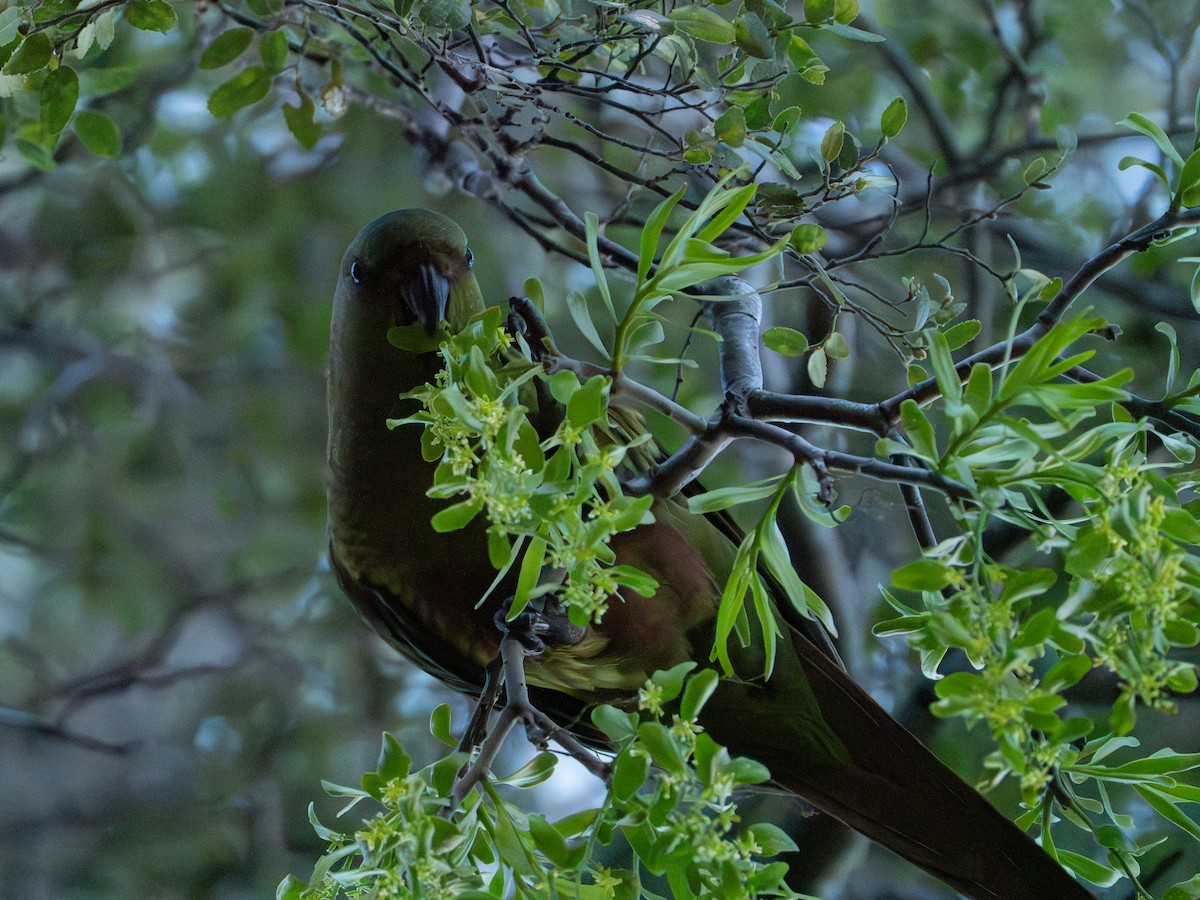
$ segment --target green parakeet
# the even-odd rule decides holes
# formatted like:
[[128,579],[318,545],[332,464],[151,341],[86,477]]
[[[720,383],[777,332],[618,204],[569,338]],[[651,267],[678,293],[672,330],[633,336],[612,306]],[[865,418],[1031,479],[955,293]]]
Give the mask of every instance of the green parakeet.
[[[433,531],[429,519],[446,502],[428,498],[434,467],[422,458],[419,427],[387,428],[386,419],[405,413],[400,395],[432,380],[441,366],[438,354],[402,351],[388,341],[389,328],[418,325],[431,331],[444,319],[454,331],[484,308],[465,234],[453,221],[436,213],[410,208],[388,214],[367,225],[351,243],[341,264],[332,320],[329,377],[328,495],[331,562],[344,590],[377,632],[419,665],[458,689],[479,691],[485,665],[495,656],[501,636],[493,620],[496,604],[477,605],[494,576],[482,525],[444,534]],[[951,771],[856,684],[835,659],[803,635],[807,624],[789,603],[779,602],[775,611],[784,635],[769,681],[724,681],[702,711],[701,726],[732,751],[762,761],[780,785],[899,854],[971,898],[1080,900],[1091,896],[1036,844]],[[736,546],[727,530],[675,501],[658,500],[652,508],[654,522],[615,536],[610,544],[618,559],[651,574],[660,585],[652,597],[623,596],[577,644],[554,647],[527,662],[529,684],[593,702],[633,693],[652,672],[689,660],[708,661],[720,595]],[[751,675],[763,669],[760,648],[733,648],[735,666]]]

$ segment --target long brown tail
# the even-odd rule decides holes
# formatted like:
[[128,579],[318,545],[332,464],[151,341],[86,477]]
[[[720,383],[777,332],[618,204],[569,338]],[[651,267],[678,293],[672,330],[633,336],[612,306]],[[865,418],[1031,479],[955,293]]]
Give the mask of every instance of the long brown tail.
[[705,725],[716,740],[769,766],[774,780],[826,812],[902,856],[974,900],[1094,900],[1093,896],[1032,840],[947,767],[916,738],[886,712],[838,666],[800,634],[793,632],[794,656],[781,647],[775,673],[764,687],[738,685],[716,695],[705,710]]

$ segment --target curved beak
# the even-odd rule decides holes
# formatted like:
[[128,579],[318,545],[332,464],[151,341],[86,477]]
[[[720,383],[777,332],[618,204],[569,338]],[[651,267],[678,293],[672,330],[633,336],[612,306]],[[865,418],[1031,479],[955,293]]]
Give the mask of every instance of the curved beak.
[[399,292],[405,305],[416,321],[421,323],[427,332],[432,334],[445,317],[449,298],[450,282],[431,261],[418,265],[416,276],[400,285]]

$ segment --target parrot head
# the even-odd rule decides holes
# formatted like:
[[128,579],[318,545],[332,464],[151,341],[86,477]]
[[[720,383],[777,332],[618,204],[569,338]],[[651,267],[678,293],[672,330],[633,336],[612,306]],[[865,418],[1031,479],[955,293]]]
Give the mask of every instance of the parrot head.
[[342,260],[339,278],[339,294],[350,304],[376,306],[370,313],[391,326],[419,324],[431,335],[442,320],[449,320],[452,327],[459,326],[475,311],[478,289],[471,271],[473,256],[464,233],[454,221],[438,213],[421,209],[403,209],[382,215],[366,226],[348,248]]

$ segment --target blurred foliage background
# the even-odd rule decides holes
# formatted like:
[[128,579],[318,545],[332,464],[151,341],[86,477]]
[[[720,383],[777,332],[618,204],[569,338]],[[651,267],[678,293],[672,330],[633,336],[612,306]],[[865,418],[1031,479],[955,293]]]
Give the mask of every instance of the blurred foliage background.
[[[275,99],[216,120],[205,103],[226,74],[198,71],[195,62],[213,34],[212,9],[180,3],[181,26],[166,34],[119,29],[104,77],[81,67],[84,90],[122,130],[121,156],[100,160],[67,134],[46,170],[6,145],[0,158],[0,799],[0,897],[263,897],[291,870],[303,874],[323,848],[306,819],[310,799],[327,820],[336,807],[319,799],[319,779],[351,784],[373,763],[384,728],[434,758],[426,716],[447,698],[460,715],[466,704],[402,662],[355,619],[324,568],[324,361],[331,295],[342,250],[363,223],[396,206],[430,205],[458,219],[470,235],[485,296],[499,302],[535,274],[556,292],[590,285],[587,268],[543,249],[492,206],[458,191],[389,117],[354,102],[342,116],[320,111],[316,148],[304,151],[288,132]],[[1158,0],[878,1],[866,9],[888,42],[813,41],[830,70],[825,84],[788,83],[803,114],[797,141],[815,145],[833,119],[867,131],[895,95],[909,98],[909,125],[888,163],[918,189],[953,149],[960,189],[935,211],[942,222],[988,208],[1005,180],[1017,185],[1032,153],[1053,157],[1069,132],[1079,140],[1048,191],[1029,191],[969,246],[980,259],[1012,262],[1006,232],[1021,245],[1025,265],[1064,277],[1109,240],[1161,211],[1165,198],[1144,169],[1117,170],[1125,154],[1155,158],[1151,142],[1112,124],[1135,109],[1190,134],[1191,100],[1200,81],[1194,37],[1200,4]],[[904,645],[870,638],[866,628],[879,612],[876,585],[914,552],[893,490],[851,480],[839,489],[858,510],[843,528],[814,535],[793,523],[837,609],[854,672],[892,704],[964,773],[976,774],[984,736],[925,719]],[[1086,298],[1126,332],[1104,355],[1106,372],[1132,364],[1144,394],[1160,392],[1166,345],[1152,325],[1167,320],[1179,333],[1185,363],[1200,358],[1200,334],[1178,245],[1147,252],[1105,278]],[[913,881],[862,845],[826,881],[827,897],[935,896],[927,881]],[[999,287],[950,259],[911,254],[880,266],[878,278],[943,270],[990,333],[1006,325]],[[543,153],[538,173],[578,211],[611,209],[623,191],[572,155]],[[854,352],[833,370],[829,390],[865,400],[879,397],[881,341],[852,322],[843,326]],[[1200,727],[1193,698],[1182,698],[1178,717],[1144,713],[1138,728],[1147,743],[1195,750]],[[778,295],[767,315],[819,335],[823,313],[799,293]],[[834,250],[855,235],[837,227],[880,201],[866,196],[824,218]],[[1155,861],[1174,880],[1196,872],[1197,854],[1166,848]],[[1028,65],[1027,80],[996,100],[1015,54]],[[715,478],[746,479],[760,462],[724,463]],[[1006,126],[1024,151],[988,156]],[[778,359],[770,374],[783,389],[804,381]],[[913,104],[914,86],[935,100],[942,124]],[[1006,120],[1004,104],[1036,114],[1034,124]],[[589,785],[555,782],[553,804]],[[9,123],[20,119],[19,99],[4,99]],[[944,124],[957,136],[951,149],[938,136]],[[1036,46],[1011,44],[1035,33]]]

